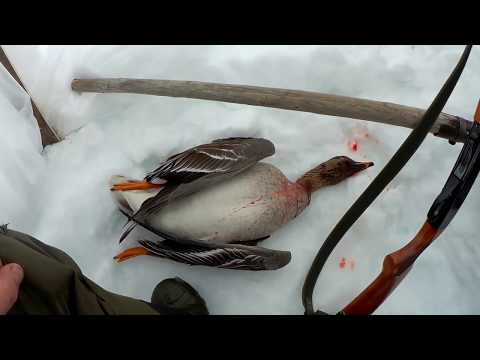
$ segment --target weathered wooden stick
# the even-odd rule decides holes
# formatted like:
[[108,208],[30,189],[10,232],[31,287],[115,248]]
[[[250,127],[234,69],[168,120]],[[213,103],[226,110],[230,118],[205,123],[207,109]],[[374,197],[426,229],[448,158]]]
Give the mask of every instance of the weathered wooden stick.
[[[357,119],[410,128],[414,128],[425,110],[391,103],[313,92],[252,86],[236,85],[189,81],[113,78],[105,78],[103,79],[73,79],[72,84],[72,89],[79,92],[118,93],[130,93],[209,100],[306,112]],[[472,122],[456,116],[442,113],[431,131],[434,135],[447,139],[451,142],[464,142],[467,131]]]

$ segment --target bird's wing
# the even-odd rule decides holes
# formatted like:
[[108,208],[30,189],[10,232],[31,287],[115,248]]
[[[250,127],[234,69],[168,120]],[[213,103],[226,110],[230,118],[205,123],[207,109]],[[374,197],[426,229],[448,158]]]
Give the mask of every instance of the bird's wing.
[[163,241],[157,242],[146,240],[139,240],[140,245],[146,249],[151,253],[160,257],[191,265],[199,265],[230,269],[255,271],[268,270],[274,270],[283,267],[289,263],[291,258],[290,252],[286,251],[273,250],[256,246],[248,246],[236,244],[207,244],[200,246],[184,244],[170,241]]
[[167,180],[166,187],[155,196],[146,200],[134,216],[141,218],[155,212],[174,199],[188,195],[233,176],[245,170],[259,161],[274,154],[275,150],[273,143],[268,140],[260,138],[237,138],[217,139],[209,144],[201,145],[172,156],[145,177],[145,181],[154,182]]
[[221,174],[246,167],[266,157],[273,155],[275,151],[274,146],[271,142],[265,139],[257,138],[237,138],[216,139],[210,143],[197,146],[172,156],[158,166],[157,168],[146,175],[145,180],[151,182],[155,182],[159,180],[165,180],[177,183],[188,183],[210,174]]

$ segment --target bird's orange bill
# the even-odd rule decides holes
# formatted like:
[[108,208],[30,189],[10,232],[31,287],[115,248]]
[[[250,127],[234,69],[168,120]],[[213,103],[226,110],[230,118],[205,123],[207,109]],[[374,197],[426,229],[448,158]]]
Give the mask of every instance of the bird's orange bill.
[[122,262],[137,256],[145,255],[149,255],[150,253],[149,251],[142,247],[135,247],[126,250],[115,256],[114,259],[118,262]]
[[480,101],[479,99],[474,117],[474,121],[478,123],[480,123]]
[[147,190],[157,188],[161,188],[165,185],[163,184],[156,184],[145,181],[127,181],[129,182],[120,183],[116,184],[111,187],[111,191],[120,191],[141,190]]

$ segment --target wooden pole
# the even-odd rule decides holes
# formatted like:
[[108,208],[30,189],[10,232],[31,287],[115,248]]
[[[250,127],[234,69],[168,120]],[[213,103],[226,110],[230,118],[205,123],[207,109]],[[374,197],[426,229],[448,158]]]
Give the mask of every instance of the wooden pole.
[[[425,111],[422,109],[390,103],[343,96],[296,90],[251,86],[223,84],[191,81],[115,78],[104,78],[102,79],[74,79],[71,84],[73,91],[84,92],[109,93],[127,93],[209,100],[306,112],[357,119],[410,128],[414,128]],[[472,122],[456,116],[442,113],[431,131],[436,136],[447,139],[452,143],[457,142],[464,142],[467,132]]]

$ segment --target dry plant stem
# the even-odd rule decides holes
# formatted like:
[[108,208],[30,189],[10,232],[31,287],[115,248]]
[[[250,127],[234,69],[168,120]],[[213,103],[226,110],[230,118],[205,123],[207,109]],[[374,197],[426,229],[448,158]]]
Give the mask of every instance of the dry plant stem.
[[[42,142],[43,147],[56,143],[60,141],[60,138],[49,126],[40,112],[32,98],[31,103],[34,117],[36,118],[40,131]],[[28,92],[18,76],[8,58],[3,50],[0,45],[0,62],[25,91]]]

